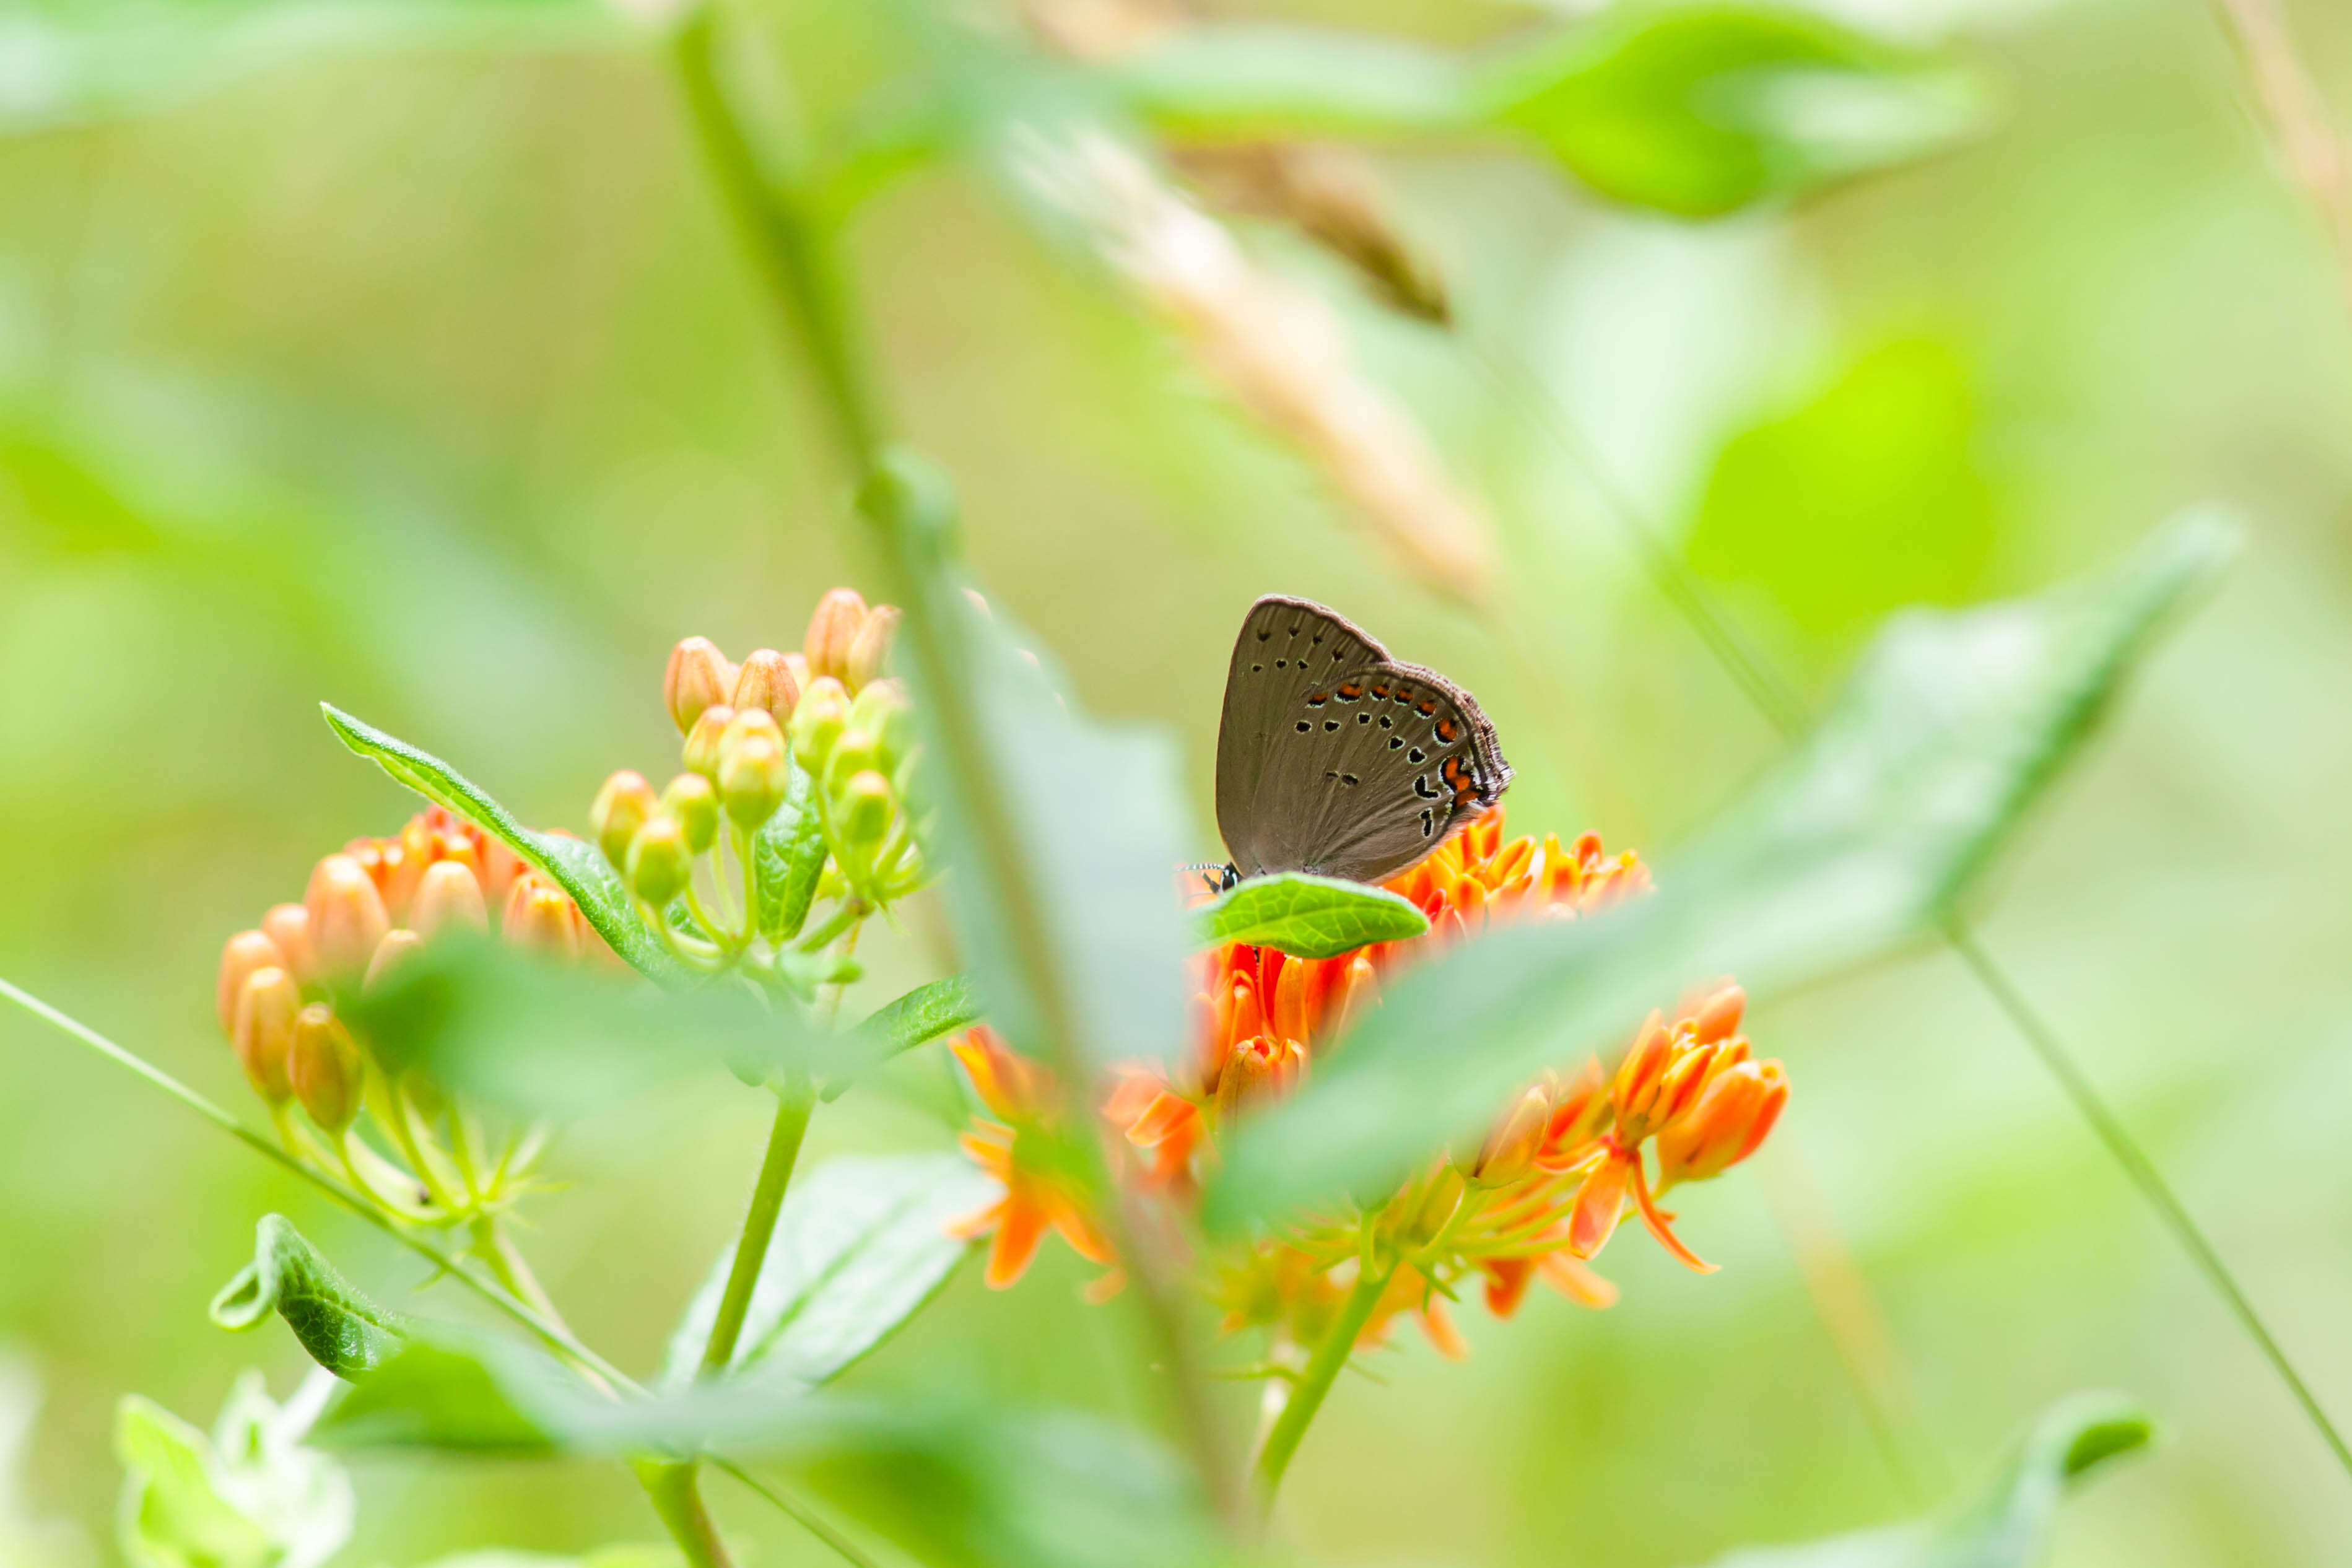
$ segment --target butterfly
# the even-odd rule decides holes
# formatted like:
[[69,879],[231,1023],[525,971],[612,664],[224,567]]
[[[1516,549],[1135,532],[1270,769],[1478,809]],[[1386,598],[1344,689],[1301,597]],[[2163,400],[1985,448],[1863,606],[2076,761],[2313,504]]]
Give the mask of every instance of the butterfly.
[[1223,887],[1266,872],[1298,870],[1375,883],[1409,868],[1497,802],[1513,775],[1493,728],[1470,693],[1430,668],[1395,662],[1381,644],[1336,612],[1306,599],[1267,595],[1251,607],[1235,643],[1223,699],[1216,763],[1216,814],[1232,862],[1223,868]]

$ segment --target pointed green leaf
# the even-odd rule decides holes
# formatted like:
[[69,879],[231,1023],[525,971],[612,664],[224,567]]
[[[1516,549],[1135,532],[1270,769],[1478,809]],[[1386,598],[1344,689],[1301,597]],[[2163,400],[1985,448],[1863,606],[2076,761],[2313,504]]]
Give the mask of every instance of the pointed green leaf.
[[860,1075],[901,1052],[979,1023],[985,1015],[970,976],[959,974],[917,987],[875,1012],[851,1031],[836,1049],[838,1064],[828,1068],[821,1097],[827,1103],[839,1098]]
[[1296,956],[1316,959],[1335,957],[1374,942],[1406,940],[1427,932],[1429,921],[1408,900],[1383,889],[1345,879],[1293,872],[1266,875],[1242,882],[1199,912],[1197,923],[1201,941],[1212,945],[1235,942],[1271,947]]
[[213,1299],[209,1315],[217,1325],[236,1331],[254,1329],[273,1314],[281,1317],[316,1363],[340,1376],[351,1379],[373,1369],[397,1346],[404,1331],[403,1320],[374,1303],[347,1283],[286,1217],[272,1213],[258,1221],[254,1258]]
[[1735,973],[1757,994],[1818,975],[1921,933],[1947,913],[2027,806],[2081,743],[2131,666],[2179,604],[2212,576],[2231,546],[2226,530],[2193,522],[2166,531],[2133,565],[2094,588],[1960,613],[1912,613],[1897,618],[1872,647],[1842,700],[1803,747],[1660,877],[1660,891],[1587,920],[1507,924],[1407,971],[1305,1090],[1245,1126],[1205,1198],[1209,1222],[1228,1228],[1343,1191],[1378,1190],[1431,1151],[1484,1124],[1517,1084],[1626,1037],[1648,1009],[1709,974]]
[[1946,1521],[1897,1525],[1799,1545],[1742,1548],[1717,1559],[1713,1568],[2037,1568],[2046,1558],[2059,1505],[2080,1478],[2106,1460],[2143,1447],[2152,1435],[2151,1424],[2140,1407],[2116,1395],[2082,1394],[2053,1406],[2035,1423],[2001,1474],[1965,1510]]
[[[969,1240],[949,1235],[950,1225],[984,1207],[1003,1194],[997,1184],[958,1153],[837,1158],[793,1180],[760,1273],[732,1363],[735,1371],[758,1373],[763,1386],[813,1388],[829,1380],[870,1351],[930,1300],[970,1248]],[[666,1384],[681,1384],[695,1377],[733,1263],[732,1247],[723,1252],[674,1332],[660,1376]]]
[[758,917],[761,932],[773,940],[787,941],[798,935],[806,919],[829,854],[821,804],[814,779],[793,761],[786,797],[778,810],[752,838],[758,881]]
[[572,898],[595,931],[635,969],[657,982],[676,983],[684,972],[641,918],[622,879],[594,847],[579,839],[529,830],[494,799],[438,758],[322,702],[321,709],[331,728],[352,752],[375,761],[393,779],[502,840],[530,864],[544,872]]

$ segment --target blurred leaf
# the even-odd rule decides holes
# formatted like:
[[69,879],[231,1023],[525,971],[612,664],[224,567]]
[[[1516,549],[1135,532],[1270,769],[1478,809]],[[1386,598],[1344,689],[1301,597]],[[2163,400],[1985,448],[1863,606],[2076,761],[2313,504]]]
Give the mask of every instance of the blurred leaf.
[[268,1398],[258,1372],[247,1372],[237,1380],[210,1437],[142,1396],[126,1396],[117,1408],[116,1450],[126,1470],[120,1516],[120,1545],[138,1568],[316,1568],[347,1543],[352,1531],[355,1504],[350,1480],[339,1464],[301,1442],[334,1382],[320,1373],[282,1407]]
[[[791,1185],[756,1284],[730,1369],[760,1373],[764,1386],[813,1388],[830,1380],[873,1348],[925,1304],[945,1282],[971,1243],[949,1234],[949,1226],[993,1202],[1003,1189],[958,1153],[839,1157],[796,1178]],[[695,1378],[734,1259],[730,1245],[685,1312],[671,1340],[660,1376],[665,1384],[679,1385]]]
[[837,1048],[841,1064],[829,1068],[820,1098],[828,1102],[838,1099],[861,1073],[904,1051],[978,1023],[985,1016],[970,976],[958,974],[914,988],[877,1011],[850,1032]]
[[787,796],[777,812],[761,826],[752,839],[758,877],[758,924],[762,934],[781,942],[797,936],[808,915],[829,851],[815,780],[795,762],[792,762]]
[[208,1310],[215,1324],[235,1331],[252,1330],[274,1314],[282,1317],[304,1349],[320,1367],[349,1379],[373,1369],[399,1343],[403,1321],[351,1287],[285,1216],[271,1214],[258,1221],[254,1260],[242,1268],[214,1299]]
[[1979,591],[1992,557],[1996,536],[1993,497],[1977,459],[1973,401],[1967,368],[1951,344],[1927,338],[1883,344],[1854,362],[1820,396],[1793,413],[1748,429],[1723,447],[1685,548],[1693,568],[1717,579],[1754,585],[1816,637],[1830,635],[1903,603],[1962,601]]
[[665,991],[589,963],[563,965],[517,952],[496,940],[451,931],[404,962],[364,994],[341,1004],[345,1020],[380,1061],[395,1070],[417,1069],[440,1085],[529,1117],[571,1120],[632,1100],[665,1081],[719,1066],[754,1083],[785,1068],[810,1068],[832,1045],[793,1008],[774,1005],[744,979],[722,979],[692,990]]
[[0,132],[21,131],[163,108],[248,73],[317,54],[422,47],[538,48],[625,44],[645,35],[618,6],[597,0],[33,0],[0,17]]
[[331,728],[352,752],[375,761],[393,779],[504,841],[528,862],[544,872],[572,898],[595,931],[635,969],[656,982],[676,983],[684,972],[642,920],[622,879],[595,847],[580,839],[528,829],[488,795],[437,758],[322,702],[321,709]]
[[679,1568],[684,1560],[674,1545],[657,1542],[621,1542],[597,1548],[574,1555],[497,1548],[461,1552],[431,1561],[424,1568]]
[[1212,945],[1235,942],[1275,948],[1288,954],[1313,959],[1331,958],[1374,942],[1405,940],[1426,933],[1430,924],[1421,910],[1399,894],[1361,883],[1297,872],[1271,874],[1244,881],[1196,914],[1201,941]]
[[1489,119],[1531,135],[1590,187],[1615,199],[1688,216],[1714,216],[1815,183],[1915,158],[1975,130],[1986,116],[1983,90],[1969,76],[1930,58],[1865,37],[1822,17],[1793,10],[1719,5],[1666,7],[1636,5],[1612,7],[1592,22],[1486,66],[1480,91]]
[[799,1390],[760,1375],[688,1384],[656,1400],[618,1402],[592,1395],[543,1356],[504,1342],[454,1338],[411,1342],[341,1401],[320,1425],[321,1439],[349,1447],[423,1447],[462,1451],[629,1457],[707,1451],[781,1462],[847,1512],[928,1563],[990,1568],[1188,1568],[1212,1560],[1213,1536],[1183,1471],[1160,1447],[1129,1430],[1088,1416],[1007,1414],[1000,1404],[887,1403]]
[[2151,1422],[2137,1405],[2116,1395],[2078,1394],[2051,1408],[2037,1421],[2003,1472],[1973,1504],[1948,1522],[1907,1524],[1797,1545],[1739,1549],[1717,1560],[1713,1568],[2034,1568],[2046,1559],[2059,1504],[2076,1479],[2107,1459],[2142,1447],[2151,1437]]
[[1101,67],[1129,110],[1156,130],[1178,138],[1217,140],[1304,135],[1463,133],[1475,131],[1479,112],[1471,73],[1456,57],[1416,44],[1373,35],[1275,24],[1214,23],[1185,27]]
[[1756,994],[1820,974],[1917,934],[1948,910],[2033,798],[2081,743],[2122,679],[2171,611],[2215,574],[2231,542],[2219,524],[2190,522],[2165,531],[2132,565],[2094,587],[1956,614],[1907,612],[1879,636],[1840,702],[1805,745],[1660,879],[1662,890],[1587,920],[1504,925],[1404,973],[1306,1089],[1244,1127],[1204,1202],[1209,1222],[1224,1229],[1343,1191],[1376,1190],[1444,1142],[1478,1127],[1529,1077],[1629,1034],[1644,1011],[1708,976],[1733,972]]
[[[941,556],[918,591],[928,598],[927,619],[957,678],[953,689],[927,689],[921,659],[901,660],[917,692],[916,715],[933,732],[918,810],[935,808],[949,853],[932,858],[955,869],[941,884],[969,968],[993,1025],[1017,1049],[1037,1051],[1048,1016],[1097,1061],[1175,1059],[1184,1015],[1186,932],[1170,885],[1187,842],[1174,743],[1163,731],[1097,724],[1078,717],[1055,673],[1001,613],[976,610],[947,557],[955,526],[953,500],[942,478],[903,455],[866,488],[864,507],[902,509]],[[957,779],[948,762],[962,752],[935,733],[943,722],[954,722],[982,759],[983,777]],[[980,843],[971,831],[975,798],[994,802],[1010,830],[1010,842]],[[1031,905],[1049,952],[1026,951],[1020,942],[1030,922],[1006,917],[1017,906]]]

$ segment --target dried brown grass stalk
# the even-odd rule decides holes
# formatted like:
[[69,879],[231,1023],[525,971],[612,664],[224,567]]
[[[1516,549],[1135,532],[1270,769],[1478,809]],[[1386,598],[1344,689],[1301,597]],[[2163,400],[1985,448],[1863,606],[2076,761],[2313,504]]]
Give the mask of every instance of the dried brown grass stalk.
[[2276,0],[2212,0],[2214,11],[2235,47],[2257,100],[2285,176],[2300,192],[2324,225],[2334,250],[2339,287],[2347,310],[2352,310],[2352,166],[2343,140],[2334,130],[2325,99],[2302,59]]

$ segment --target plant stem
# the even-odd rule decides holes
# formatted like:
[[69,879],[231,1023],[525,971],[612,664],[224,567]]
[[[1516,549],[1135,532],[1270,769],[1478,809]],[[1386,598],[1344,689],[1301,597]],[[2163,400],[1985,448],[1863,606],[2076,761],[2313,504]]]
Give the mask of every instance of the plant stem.
[[1362,1260],[1358,1278],[1325,1336],[1293,1386],[1286,1403],[1266,1435],[1254,1467],[1254,1484],[1261,1510],[1269,1513],[1290,1459],[1338,1375],[1352,1355],[1358,1341],[1389,1283],[1391,1270],[1371,1268],[1368,1258]]
[[2347,1473],[2352,1473],[2352,1450],[2286,1355],[2222,1258],[2158,1169],[2102,1096],[2053,1028],[2032,1005],[1968,929],[1954,920],[1945,929],[1949,943],[2052,1073],[2112,1157],[2216,1292],[2296,1401]]
[[661,1520],[691,1568],[731,1568],[731,1562],[699,1493],[694,1463],[641,1458],[631,1465]]
[[714,1455],[706,1457],[714,1468],[729,1475],[751,1492],[787,1515],[849,1563],[860,1568],[879,1568],[873,1558],[832,1525],[787,1496],[761,1483],[736,1461]]
[[[1054,1067],[1081,1122],[1090,1114],[1092,1066],[1079,1047],[1068,983],[1059,971],[1049,928],[1023,860],[1015,804],[991,762],[969,676],[974,663],[963,643],[962,607],[944,559],[947,509],[905,470],[889,462],[880,416],[832,252],[829,218],[791,146],[765,164],[739,121],[716,70],[714,18],[707,5],[675,34],[676,62],[684,93],[709,160],[749,239],[782,317],[814,368],[839,447],[860,487],[859,510],[872,530],[885,591],[902,608],[902,648],[924,699],[945,773],[958,786],[971,858],[960,871],[978,880],[1000,917],[1012,961],[1038,1016],[1038,1051]],[[1178,1423],[1199,1478],[1229,1525],[1240,1526],[1244,1510],[1161,1249],[1111,1181],[1096,1141],[1079,1139],[1108,1206],[1117,1248],[1129,1266],[1131,1289],[1168,1373]]]
[[795,1073],[777,1093],[778,1106],[761,1167],[701,1363],[701,1375],[709,1376],[723,1371],[731,1362],[768,1250],[814,1102],[814,1088],[805,1075]]

